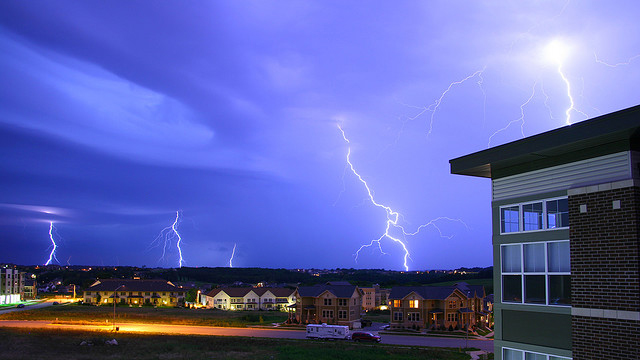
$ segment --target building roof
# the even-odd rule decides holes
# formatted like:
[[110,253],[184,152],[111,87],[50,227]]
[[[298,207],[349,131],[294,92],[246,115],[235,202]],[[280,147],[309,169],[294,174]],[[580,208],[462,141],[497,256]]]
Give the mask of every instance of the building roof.
[[485,286],[479,285],[469,285],[468,283],[464,282],[461,282],[454,284],[454,288],[455,287],[462,291],[466,296],[470,298],[474,297],[483,298],[485,294],[484,287]]
[[450,160],[451,173],[456,174],[492,178],[498,178],[605,155],[630,150],[640,150],[640,105],[636,106],[539,134]]
[[117,289],[124,292],[128,291],[156,292],[161,291],[186,292],[188,289],[179,288],[168,281],[159,279],[155,280],[123,279],[100,279],[93,284],[85,291],[114,291]]
[[357,287],[353,285],[325,285],[319,285],[303,287],[298,287],[297,291],[301,297],[317,297],[323,293],[323,292],[328,291],[338,298],[351,298]]
[[257,296],[263,296],[267,291],[271,292],[274,296],[279,297],[289,297],[296,291],[288,288],[279,288],[259,287],[255,288],[251,287],[228,287],[226,288],[220,288],[212,289],[206,296],[212,297],[216,296],[218,293],[223,292],[231,297],[242,297],[246,296],[249,292],[253,291]]
[[412,292],[414,292],[420,296],[424,299],[433,300],[443,300],[447,298],[454,292],[458,289],[454,286],[400,286],[398,287],[393,287],[389,296],[389,299],[395,300],[399,300],[404,298]]

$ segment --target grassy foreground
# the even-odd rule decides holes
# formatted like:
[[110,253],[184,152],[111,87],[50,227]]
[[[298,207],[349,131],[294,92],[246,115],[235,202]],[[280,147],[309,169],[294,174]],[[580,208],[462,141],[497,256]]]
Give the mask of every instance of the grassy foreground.
[[[239,337],[152,335],[119,333],[70,331],[57,329],[26,329],[0,328],[0,358],[16,360],[21,359],[47,359],[62,358],[66,360],[135,359],[247,359],[255,360],[268,359],[297,360],[301,359],[344,360],[362,359],[367,360],[405,360],[413,359],[446,360],[467,360],[470,356],[452,350],[432,348],[404,348],[381,345],[369,345],[338,341],[330,342],[307,340],[268,339]],[[118,345],[106,345],[105,340],[117,339]],[[84,341],[90,342],[94,345],[79,345]]]
[[[288,318],[286,313],[274,311],[226,311],[210,309],[201,309],[137,307],[119,306],[116,310],[116,319],[117,323],[128,322],[161,323],[167,324],[235,327],[245,327],[249,325],[266,325],[276,322],[283,322]],[[113,321],[113,307],[107,306],[90,306],[73,304],[69,305],[51,306],[44,308],[0,314],[0,320],[57,320],[61,322],[80,323],[107,323]]]

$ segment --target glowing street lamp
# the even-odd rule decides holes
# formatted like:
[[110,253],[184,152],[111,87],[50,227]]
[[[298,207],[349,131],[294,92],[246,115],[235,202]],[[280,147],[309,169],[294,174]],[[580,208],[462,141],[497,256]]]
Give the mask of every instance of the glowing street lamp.
[[115,319],[116,319],[116,307],[117,291],[121,288],[125,286],[124,284],[122,285],[121,285],[114,290],[113,305],[113,330],[114,332],[117,331]]

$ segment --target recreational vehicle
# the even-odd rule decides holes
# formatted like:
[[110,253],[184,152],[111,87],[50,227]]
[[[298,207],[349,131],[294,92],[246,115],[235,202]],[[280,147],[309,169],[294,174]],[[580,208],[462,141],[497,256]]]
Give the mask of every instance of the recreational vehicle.
[[340,325],[328,325],[323,323],[322,325],[316,324],[311,324],[307,325],[306,330],[306,338],[331,339],[349,339],[349,327]]

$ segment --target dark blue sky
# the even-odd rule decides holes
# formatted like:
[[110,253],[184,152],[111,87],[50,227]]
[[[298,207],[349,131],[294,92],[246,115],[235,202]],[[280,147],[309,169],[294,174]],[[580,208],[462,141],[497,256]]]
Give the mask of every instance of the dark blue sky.
[[[0,262],[43,264],[50,255],[49,222],[54,221],[58,238],[57,260],[63,264],[178,266],[178,252],[173,242],[162,260],[162,247],[151,245],[162,229],[172,224],[179,209],[183,215],[179,227],[185,266],[227,266],[235,245],[234,266],[293,267],[350,267],[404,269],[404,248],[386,237],[379,245],[361,250],[356,263],[356,251],[385,233],[387,211],[371,202],[364,185],[346,165],[348,149],[355,169],[369,185],[376,202],[400,213],[398,222],[409,233],[432,221],[415,236],[403,236],[397,227],[389,232],[403,241],[410,255],[406,265],[411,270],[491,265],[490,181],[449,175],[449,159],[637,104],[640,91],[640,26],[636,20],[640,5],[635,1],[390,1],[186,1],[1,1],[0,5]],[[342,127],[350,142],[346,143],[337,125]],[[560,45],[549,53],[553,41]]]

